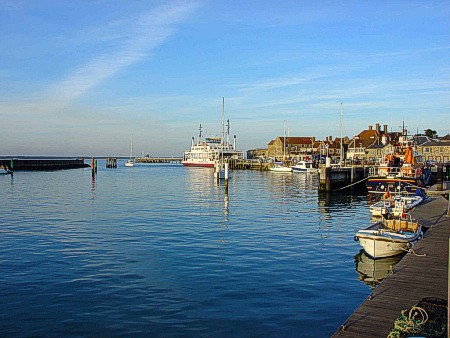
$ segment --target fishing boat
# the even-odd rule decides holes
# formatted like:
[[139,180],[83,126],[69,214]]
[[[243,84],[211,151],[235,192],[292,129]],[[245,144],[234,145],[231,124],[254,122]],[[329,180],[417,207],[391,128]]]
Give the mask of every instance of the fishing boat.
[[388,214],[395,216],[399,216],[406,212],[410,211],[415,207],[422,203],[427,197],[425,193],[421,189],[417,189],[415,196],[407,195],[398,195],[393,198],[388,191],[383,195],[383,199],[380,201],[371,205],[369,209],[373,216],[378,217]]
[[13,175],[13,171],[12,171],[8,169],[4,169],[4,171],[0,171],[0,175]]
[[415,194],[416,190],[423,185],[423,177],[422,173],[423,161],[422,157],[415,149],[413,141],[408,139],[405,133],[401,138],[400,143],[394,147],[392,151],[384,155],[380,160],[380,165],[375,167],[371,167],[369,171],[369,176],[367,180],[367,189],[370,194],[384,194],[388,191],[392,194]]
[[310,173],[314,174],[319,173],[319,169],[314,167],[314,165],[312,161],[299,161],[297,164],[291,167],[293,172],[303,172]]
[[283,158],[282,162],[274,162],[272,166],[272,167],[269,168],[270,171],[280,173],[289,173],[293,171],[292,167],[286,166],[285,158],[286,148],[286,127],[284,122],[284,131],[283,152]]
[[192,167],[208,167],[213,168],[218,161],[228,161],[231,159],[241,160],[245,157],[243,151],[236,149],[236,136],[231,144],[229,137],[229,119],[227,122],[227,131],[228,129],[226,140],[221,137],[209,137],[203,138],[202,129],[201,123],[199,129],[200,132],[196,143],[193,136],[190,150],[186,150],[184,153],[182,162],[183,166]]
[[125,164],[126,167],[133,167],[134,165],[134,161],[132,157],[133,147],[133,135],[131,135],[130,150],[130,156],[129,160],[126,161]]
[[392,219],[383,218],[382,220],[371,225],[367,228],[357,232],[355,238],[370,257],[375,258],[381,258],[395,256],[403,253],[407,251],[422,237],[422,227],[417,221],[413,220],[410,214],[406,214],[406,218],[402,218],[400,217]]

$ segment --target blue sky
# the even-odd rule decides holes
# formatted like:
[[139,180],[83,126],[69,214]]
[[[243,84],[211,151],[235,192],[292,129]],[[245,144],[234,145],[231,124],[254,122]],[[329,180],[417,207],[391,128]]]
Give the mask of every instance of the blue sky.
[[412,132],[431,128],[444,135],[450,132],[450,1],[114,1],[110,0],[36,1],[0,1],[0,155],[80,155],[95,156],[128,154],[130,135],[134,135],[134,154],[169,155],[180,156],[190,145],[190,138],[197,135],[200,122],[210,135],[220,134],[222,97],[225,97],[225,116],[231,120],[231,133],[236,134],[239,148],[265,147],[270,140],[283,134],[283,120],[291,136],[339,136],[339,110],[343,101],[343,132],[350,137],[374,123],[386,124],[396,132],[403,120]]

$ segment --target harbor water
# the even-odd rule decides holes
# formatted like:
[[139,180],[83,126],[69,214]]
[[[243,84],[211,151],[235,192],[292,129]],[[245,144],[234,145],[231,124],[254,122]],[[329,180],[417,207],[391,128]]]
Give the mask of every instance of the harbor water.
[[118,169],[106,169],[104,162],[99,161],[98,173],[93,179],[90,168],[48,172],[16,172],[13,177],[0,175],[1,220],[0,233],[0,336],[133,336],[170,337],[326,337],[331,335],[371,292],[374,283],[371,274],[387,273],[386,266],[381,263],[383,272],[370,270],[375,266],[368,257],[361,258],[360,246],[353,239],[355,232],[369,224],[370,217],[366,196],[340,194],[319,197],[317,190],[318,177],[299,173],[291,174],[251,171],[234,171],[226,195],[223,183],[214,182],[212,169],[185,168],[180,165],[138,165],[127,169],[120,160]]

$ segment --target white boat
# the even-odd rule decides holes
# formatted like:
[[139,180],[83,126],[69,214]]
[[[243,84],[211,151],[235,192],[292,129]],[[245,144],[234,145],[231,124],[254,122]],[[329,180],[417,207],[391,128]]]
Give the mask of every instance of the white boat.
[[209,137],[203,138],[202,131],[202,125],[200,124],[200,131],[198,139],[195,144],[193,136],[190,150],[185,151],[183,155],[183,159],[181,163],[185,166],[192,167],[209,167],[213,168],[218,161],[227,161],[231,159],[241,160],[245,157],[243,151],[236,149],[236,137],[235,137],[232,145],[229,138],[229,121],[228,119],[227,134],[226,140],[220,137]]
[[400,196],[396,196],[393,200],[389,199],[380,201],[370,206],[370,211],[372,214],[372,216],[379,217],[387,214],[391,214],[394,216],[401,216],[402,214],[411,210],[425,200],[426,196],[415,195],[415,196],[404,195]]
[[291,167],[293,172],[299,172],[314,173],[318,173],[319,171],[319,169],[314,167],[314,166],[313,162],[309,161],[299,161],[297,164]]
[[413,221],[410,215],[408,213],[409,219],[398,218],[389,220],[385,219],[357,232],[355,238],[370,257],[377,258],[396,256],[405,252],[415,244],[422,236],[422,227],[417,221]]
[[270,171],[275,172],[284,173],[288,173],[292,172],[292,169],[293,168],[278,164],[274,164],[273,166],[269,168]]
[[132,159],[133,143],[133,135],[131,135],[130,150],[130,156],[129,160],[126,161],[125,164],[126,167],[133,167],[134,165],[134,160]]

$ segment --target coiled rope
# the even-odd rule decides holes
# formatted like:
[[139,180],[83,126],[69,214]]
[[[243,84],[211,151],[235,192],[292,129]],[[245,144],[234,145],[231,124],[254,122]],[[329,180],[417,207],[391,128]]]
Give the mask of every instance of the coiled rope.
[[408,315],[405,314],[407,310],[402,310],[401,315],[394,323],[394,329],[389,333],[388,338],[393,338],[402,337],[403,333],[412,334],[420,333],[424,324],[428,321],[428,315],[425,309],[421,307],[417,306],[413,306],[409,311]]

